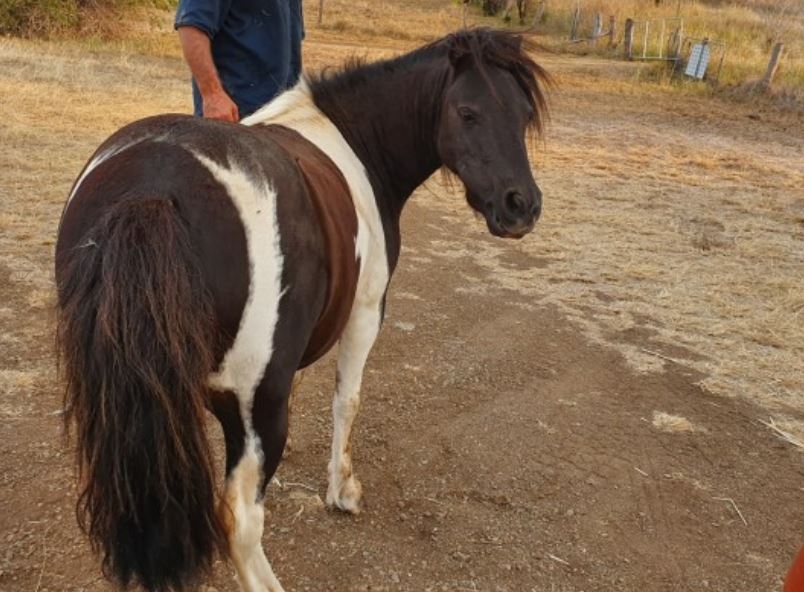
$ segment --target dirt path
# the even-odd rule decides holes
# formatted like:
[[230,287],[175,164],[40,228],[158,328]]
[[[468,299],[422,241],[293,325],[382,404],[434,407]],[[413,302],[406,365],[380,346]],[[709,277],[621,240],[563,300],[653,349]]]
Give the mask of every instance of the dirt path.
[[[521,243],[496,242],[437,178],[419,191],[403,217],[404,255],[392,285],[385,328],[369,362],[355,444],[355,466],[366,490],[366,512],[357,518],[323,511],[333,365],[330,355],[307,375],[291,425],[295,448],[269,491],[265,546],[288,591],[679,591],[768,592],[779,589],[781,575],[802,538],[804,495],[803,453],[779,439],[758,420],[772,413],[795,426],[804,419],[799,332],[786,312],[799,306],[802,226],[794,208],[803,206],[800,128],[782,116],[695,99],[679,105],[661,90],[639,90],[626,72],[601,83],[602,62],[562,58],[546,61],[563,78],[549,143],[537,158],[548,207],[536,235]],[[186,100],[181,65],[176,61],[102,56],[89,61],[56,46],[32,60],[30,44],[0,45],[1,87],[17,100],[0,108],[2,153],[0,235],[0,591],[109,591],[75,524],[71,455],[60,439],[58,390],[53,375],[50,261],[55,227],[68,186],[93,146],[113,128],[144,113],[181,109]],[[209,586],[220,592],[235,590],[229,566],[220,563]],[[334,48],[311,46],[312,61],[324,62]],[[632,150],[617,151],[624,134],[632,137]],[[156,77],[164,86],[157,96],[146,82]]]

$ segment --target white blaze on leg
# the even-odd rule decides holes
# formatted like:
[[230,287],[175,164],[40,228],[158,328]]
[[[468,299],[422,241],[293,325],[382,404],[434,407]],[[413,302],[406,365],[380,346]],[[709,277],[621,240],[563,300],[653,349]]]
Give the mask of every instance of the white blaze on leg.
[[193,154],[226,190],[238,212],[245,231],[249,261],[249,293],[234,343],[225,355],[218,371],[209,378],[209,385],[217,390],[234,392],[237,397],[246,434],[244,453],[227,480],[222,512],[228,529],[230,551],[242,588],[247,592],[284,592],[264,553],[261,542],[264,526],[264,511],[260,488],[262,480],[262,448],[253,427],[252,412],[254,395],[273,354],[273,337],[278,319],[283,261],[276,215],[276,194],[266,181],[254,179],[238,167],[225,167],[200,154]]
[[224,501],[226,507],[222,509],[229,532],[230,553],[236,569],[241,587],[244,592],[283,592],[283,588],[274,573],[264,553],[261,542],[264,522],[264,508],[259,499],[262,476],[262,459],[257,438],[249,437],[244,455],[227,479]]
[[359,409],[362,375],[368,355],[380,328],[380,311],[379,302],[363,304],[357,302],[352,312],[348,323],[340,342],[338,356],[338,379],[333,404],[333,436],[331,458],[329,465],[329,485],[327,495],[327,504],[348,512],[359,513],[362,494],[362,487],[353,472],[351,454],[351,436],[354,419]]

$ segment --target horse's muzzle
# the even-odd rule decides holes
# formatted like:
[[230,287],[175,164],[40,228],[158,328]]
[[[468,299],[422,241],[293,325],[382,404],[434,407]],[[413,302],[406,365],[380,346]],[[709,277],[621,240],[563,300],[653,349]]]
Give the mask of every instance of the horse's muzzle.
[[535,186],[534,191],[525,193],[518,188],[511,188],[506,191],[498,209],[491,206],[488,218],[489,230],[497,236],[508,238],[521,238],[532,231],[541,213],[541,191]]

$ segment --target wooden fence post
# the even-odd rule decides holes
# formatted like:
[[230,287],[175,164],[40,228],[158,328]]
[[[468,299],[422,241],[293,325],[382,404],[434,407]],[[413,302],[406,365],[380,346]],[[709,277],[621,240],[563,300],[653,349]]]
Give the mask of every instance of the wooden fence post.
[[547,4],[546,0],[541,0],[538,11],[537,12],[534,18],[534,23],[542,21],[541,20],[541,19],[545,13],[546,12]]
[[578,31],[580,18],[580,5],[576,5],[576,7],[573,13],[573,17],[572,28],[570,38],[573,41],[577,40]]
[[613,48],[615,46],[616,24],[616,17],[611,14],[609,22],[610,23],[608,35],[609,35],[609,47]]
[[777,71],[784,46],[784,43],[776,43],[773,48],[770,60],[768,64],[767,70],[763,79],[762,84],[766,90],[770,88]]
[[633,44],[634,30],[634,20],[630,18],[626,20],[624,34],[624,55],[625,59],[630,60],[632,59]]
[[504,7],[503,18],[504,21],[507,22],[511,20],[511,14],[513,10],[515,4],[515,0],[506,0]]
[[676,60],[680,57],[682,41],[682,25],[680,24],[675,28],[671,34],[668,46],[668,56]]
[[595,15],[593,31],[592,35],[593,43],[597,44],[598,38],[602,36],[603,17],[601,13],[597,12]]

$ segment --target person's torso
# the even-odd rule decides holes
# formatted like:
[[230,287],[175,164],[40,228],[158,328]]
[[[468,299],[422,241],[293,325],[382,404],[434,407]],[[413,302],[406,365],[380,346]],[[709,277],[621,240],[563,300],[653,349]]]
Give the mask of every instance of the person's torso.
[[248,115],[272,99],[276,95],[295,84],[301,71],[301,43],[303,35],[303,25],[300,0],[233,0],[220,29],[212,40],[212,52],[214,61],[223,85],[238,105],[241,117]]

